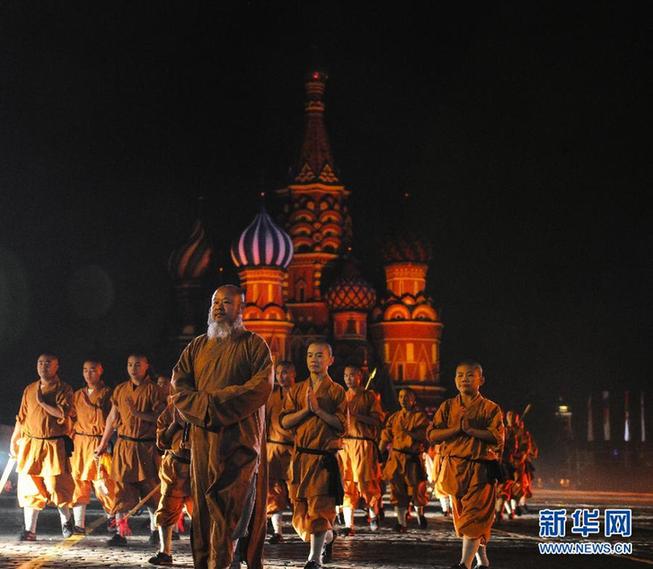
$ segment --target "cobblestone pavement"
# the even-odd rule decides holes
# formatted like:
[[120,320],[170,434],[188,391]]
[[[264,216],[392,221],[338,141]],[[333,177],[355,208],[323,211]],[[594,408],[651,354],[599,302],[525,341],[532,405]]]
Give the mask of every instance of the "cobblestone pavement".
[[[615,499],[595,494],[592,498],[561,493],[542,492],[532,504],[530,513],[511,521],[506,521],[495,527],[489,549],[493,568],[540,569],[555,567],[571,567],[581,569],[625,569],[653,565],[653,495],[629,495]],[[120,549],[110,548],[106,545],[107,533],[101,526],[86,537],[76,537],[63,541],[60,536],[58,516],[55,510],[46,510],[39,519],[37,543],[20,543],[16,538],[22,526],[22,516],[12,496],[1,496],[0,501],[0,568],[23,569],[52,568],[121,568],[154,567],[146,562],[155,550],[148,542],[147,516],[141,515],[133,520],[134,536],[130,537],[128,546]],[[356,518],[360,528],[354,537],[339,538],[334,549],[334,562],[328,565],[329,569],[368,568],[372,569],[447,568],[459,560],[460,540],[453,534],[451,520],[443,517],[433,503],[427,513],[429,528],[425,531],[417,530],[414,523],[407,534],[399,535],[390,530],[395,518],[389,513],[379,532],[371,534],[365,526],[362,514]],[[633,537],[619,540],[633,543],[633,552],[630,556],[583,555],[565,556],[539,555],[537,507],[603,507],[616,505],[633,507]],[[303,567],[308,546],[299,540],[288,525],[285,544],[265,546],[266,568]],[[173,542],[175,567],[193,568],[188,536],[182,536],[181,540]],[[100,520],[100,511],[90,506],[88,518],[89,524]],[[605,541],[598,537],[584,541]]]

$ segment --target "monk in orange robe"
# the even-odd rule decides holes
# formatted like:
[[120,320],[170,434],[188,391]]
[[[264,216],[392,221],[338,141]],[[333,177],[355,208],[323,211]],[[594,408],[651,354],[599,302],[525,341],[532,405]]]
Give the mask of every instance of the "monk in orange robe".
[[346,431],[343,441],[342,457],[344,478],[344,497],[343,510],[345,525],[342,535],[352,535],[354,531],[354,511],[361,496],[365,501],[369,510],[370,528],[374,531],[378,530],[377,516],[381,499],[380,472],[378,458],[377,444],[384,415],[378,394],[371,390],[365,390],[362,386],[363,373],[359,366],[349,365],[344,368],[344,381],[348,389],[346,393],[347,412]]
[[24,390],[11,441],[12,454],[17,457],[18,486],[17,490],[19,504],[24,510],[25,527],[19,539],[23,541],[35,541],[38,515],[50,502],[58,508],[64,538],[70,537],[74,531],[69,509],[72,504],[74,487],[69,458],[71,449],[69,436],[71,424],[73,389],[58,377],[59,359],[54,353],[44,353],[39,356],[37,363],[38,380],[27,386]]
[[310,543],[309,556],[304,569],[319,569],[322,563],[331,561],[334,539],[333,524],[336,514],[336,505],[342,504],[343,490],[337,455],[346,422],[346,400],[344,388],[329,378],[328,370],[334,360],[331,346],[324,342],[313,342],[307,348],[307,364],[310,374],[309,378],[293,387],[286,398],[280,420],[282,426],[293,431],[295,444],[291,461],[290,494],[293,505],[293,526],[302,539]]
[[101,456],[105,451],[113,431],[117,428],[118,436],[113,452],[113,459],[111,469],[115,484],[115,499],[114,510],[118,532],[108,541],[109,545],[123,546],[127,543],[126,536],[131,533],[125,515],[143,499],[150,495],[146,503],[150,518],[150,543],[155,544],[159,541],[154,512],[159,504],[160,494],[156,489],[159,484],[158,471],[160,463],[160,456],[156,447],[156,420],[165,406],[165,400],[159,386],[151,380],[148,374],[149,362],[147,356],[141,353],[134,353],[128,356],[127,364],[128,380],[118,385],[114,390],[112,396],[112,407],[107,419],[104,434],[95,452],[96,456]]
[[289,469],[293,445],[293,436],[292,432],[282,427],[279,422],[279,417],[289,391],[295,384],[296,373],[294,363],[287,361],[280,361],[276,366],[276,377],[277,385],[271,395],[266,407],[267,431],[267,453],[269,482],[268,483],[267,515],[271,520],[273,532],[268,543],[275,544],[283,541],[282,512],[290,506],[288,487]]
[[244,560],[250,569],[262,568],[262,551],[265,538],[267,487],[267,467],[265,437],[265,406],[273,387],[272,358],[266,342],[259,336],[246,330],[242,323],[243,294],[240,288],[233,285],[225,285],[215,291],[209,313],[209,325],[207,333],[192,340],[184,350],[174,370],[173,401],[183,418],[191,423],[190,434],[192,459],[191,468],[191,486],[193,498],[192,546],[195,569],[225,569]]
[[77,390],[73,395],[74,418],[73,432],[74,450],[71,459],[72,474],[75,481],[74,503],[73,510],[75,526],[74,531],[79,534],[85,534],[85,524],[86,508],[90,501],[91,487],[93,487],[96,497],[109,517],[113,511],[115,490],[113,481],[107,468],[109,456],[96,457],[94,453],[98,443],[101,439],[106,426],[106,420],[111,409],[111,400],[112,390],[102,381],[103,367],[99,360],[91,358],[84,361],[82,371],[86,386]]
[[159,477],[161,481],[161,498],[155,514],[159,535],[160,551],[148,561],[155,565],[172,565],[172,540],[173,529],[183,517],[185,508],[187,513],[192,516],[193,507],[190,484],[190,443],[184,437],[187,425],[169,397],[167,406],[157,419],[156,440],[158,448],[165,453],[161,461],[159,472]]
[[[427,478],[422,455],[426,446],[426,431],[429,423],[426,414],[417,409],[416,396],[410,388],[402,388],[399,393],[398,397],[401,410],[396,412],[389,417],[381,433],[379,448],[382,456],[388,456],[383,469],[383,477],[389,483],[391,492],[391,502],[395,508],[397,519],[394,530],[405,534],[407,530],[407,511],[411,502],[417,508],[419,529],[426,529],[426,520],[423,509],[428,502],[426,487]],[[388,444],[391,448],[388,455]]]
[[478,568],[490,567],[486,549],[494,519],[495,493],[498,468],[504,441],[504,429],[502,411],[497,404],[483,397],[479,391],[484,379],[481,365],[472,361],[463,361],[456,368],[455,383],[460,394],[443,402],[436,413],[428,433],[431,443],[442,443],[440,450],[442,463],[438,481],[444,491],[451,496],[454,527],[458,536],[463,538],[460,567],[469,569],[476,554]]

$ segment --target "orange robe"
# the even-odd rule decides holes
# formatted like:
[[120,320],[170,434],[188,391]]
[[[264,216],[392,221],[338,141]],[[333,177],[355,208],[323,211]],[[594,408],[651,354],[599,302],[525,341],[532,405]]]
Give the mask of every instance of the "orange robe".
[[191,517],[193,512],[190,483],[190,443],[183,440],[184,430],[182,426],[178,426],[170,441],[166,441],[164,436],[168,428],[175,420],[173,403],[169,397],[169,402],[167,406],[157,419],[156,439],[158,448],[165,452],[159,470],[159,477],[161,481],[161,497],[156,513],[156,522],[160,527],[174,526],[178,521],[184,506]]
[[499,406],[479,394],[465,409],[460,395],[443,402],[435,414],[428,434],[438,429],[451,428],[459,424],[463,411],[472,428],[488,430],[495,438],[498,443],[490,443],[463,433],[441,443],[440,447],[441,461],[439,477],[437,483],[451,498],[454,527],[458,536],[463,536],[474,539],[480,538],[483,545],[489,541],[491,528],[494,518],[496,481],[489,479],[487,461],[500,461],[504,439],[504,429],[502,412]]
[[[379,397],[374,391],[355,388],[346,391],[347,413],[346,432],[343,438],[343,447],[341,455],[343,465],[344,507],[356,509],[360,497],[364,498],[369,508],[376,512],[381,498],[380,471],[377,448],[380,426],[383,422],[384,416]],[[361,415],[379,420],[379,426],[374,426],[356,419],[356,415]]]
[[195,569],[221,569],[229,567],[232,561],[234,540],[248,535],[246,542],[246,560],[250,569],[262,568],[261,554],[265,538],[267,479],[267,466],[265,440],[265,405],[273,388],[272,361],[268,346],[261,337],[247,330],[224,339],[210,339],[205,335],[195,338],[184,350],[174,370],[175,384],[173,399],[175,406],[192,425],[190,434],[192,458],[191,469],[191,483],[193,499],[192,544]]
[[267,516],[282,512],[289,507],[289,499],[287,483],[289,476],[289,469],[293,444],[293,437],[292,432],[281,427],[279,420],[279,416],[282,410],[284,400],[289,390],[277,386],[271,394],[266,407],[267,431],[267,448],[268,474],[269,480],[268,485]]
[[[129,398],[134,404],[138,411],[153,414],[156,418],[165,406],[164,396],[157,384],[146,378],[137,387],[130,379],[116,386],[112,395],[112,404],[118,409],[119,419],[117,427],[118,437],[113,451],[112,474],[116,485],[114,513],[126,513],[159,484],[158,471],[160,463],[160,456],[156,447],[156,422],[145,421],[132,415],[127,404]],[[148,507],[157,508],[161,493],[155,492],[147,502]]]
[[70,435],[73,391],[71,387],[57,378],[53,385],[42,389],[43,398],[46,403],[63,411],[64,416],[61,420],[46,412],[37,402],[37,396],[40,380],[29,384],[24,390],[20,407],[16,419],[21,424],[21,437],[18,442],[17,471],[19,475],[17,492],[20,507],[26,507],[42,510],[49,503],[59,507],[72,506],[74,486],[69,459],[64,438]]
[[95,459],[94,452],[101,439],[104,432],[107,417],[110,411],[112,390],[101,381],[89,395],[87,386],[76,391],[73,396],[74,418],[73,432],[74,450],[71,459],[72,474],[75,481],[75,489],[73,501],[75,505],[84,505],[90,502],[91,485],[98,500],[102,505],[106,512],[112,512],[114,505],[115,486],[109,472],[100,460]]
[[429,502],[426,493],[426,474],[422,454],[426,445],[426,430],[428,426],[428,418],[422,411],[408,411],[403,409],[396,412],[389,417],[381,433],[380,448],[384,451],[389,443],[392,447],[383,470],[383,477],[390,484],[391,496],[391,503],[396,506],[407,507],[411,500],[416,507],[424,506]]
[[[343,427],[342,431],[334,429],[313,413],[293,428],[295,445],[292,456],[290,468],[290,496],[293,503],[293,526],[303,541],[309,541],[311,533],[318,533],[332,529],[336,513],[336,499],[333,486],[342,483],[332,477],[340,476],[336,455],[341,445],[341,440],[346,422],[345,389],[327,376],[320,383],[315,393],[320,408],[337,417]],[[308,379],[293,386],[285,400],[280,420],[285,416],[304,409],[308,390],[311,380]],[[335,468],[327,469],[328,464]]]

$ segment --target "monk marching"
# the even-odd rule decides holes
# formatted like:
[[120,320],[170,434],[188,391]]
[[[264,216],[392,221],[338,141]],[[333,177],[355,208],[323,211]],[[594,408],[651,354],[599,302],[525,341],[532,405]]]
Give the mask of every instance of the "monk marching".
[[69,435],[71,425],[73,389],[58,377],[59,359],[54,353],[43,353],[38,357],[37,368],[39,379],[25,387],[11,440],[12,452],[17,458],[18,486],[17,490],[19,505],[23,508],[25,528],[18,538],[22,541],[35,541],[38,514],[50,503],[58,507],[64,539],[70,537],[74,530],[69,508],[72,504],[74,488],[69,459],[71,448]]
[[[383,471],[384,479],[389,483],[391,492],[391,502],[394,506],[397,518],[394,530],[403,533],[407,533],[407,511],[411,502],[417,508],[419,529],[426,529],[427,523],[424,514],[424,507],[428,502],[426,487],[427,478],[422,455],[426,445],[427,416],[416,408],[416,396],[410,388],[402,388],[399,393],[398,397],[401,410],[396,412],[389,417],[381,434],[379,446],[382,456],[388,456]],[[388,444],[391,448],[388,455]]]
[[473,361],[463,361],[456,368],[455,383],[460,395],[443,402],[436,413],[428,434],[430,442],[442,443],[440,451],[442,463],[438,481],[445,492],[451,496],[454,527],[457,535],[463,538],[461,560],[457,567],[470,569],[475,555],[477,559],[477,568],[488,568],[489,564],[486,549],[494,516],[496,475],[504,441],[504,429],[501,409],[497,404],[483,397],[479,391],[484,379],[481,365]]
[[365,501],[369,510],[370,528],[373,532],[379,529],[377,518],[381,496],[380,476],[377,447],[379,433],[384,416],[379,397],[373,390],[366,390],[361,386],[363,375],[360,367],[349,365],[344,368],[344,380],[347,387],[346,396],[347,412],[346,429],[341,454],[343,463],[344,493],[343,511],[345,527],[342,533],[346,536],[354,534],[354,511],[361,496]]
[[284,402],[288,395],[289,391],[295,384],[296,373],[294,364],[288,361],[280,361],[276,367],[276,375],[277,385],[271,395],[266,408],[267,428],[267,449],[268,471],[269,480],[268,485],[267,514],[271,521],[274,534],[269,538],[269,543],[274,544],[283,542],[282,512],[290,507],[287,484],[293,444],[293,436],[292,432],[283,428],[279,422],[279,416],[283,408]]
[[156,565],[173,565],[172,550],[173,529],[177,524],[185,509],[191,517],[193,509],[190,485],[190,443],[183,438],[187,424],[182,418],[169,396],[167,406],[157,419],[156,437],[158,448],[165,452],[160,464],[159,475],[161,482],[161,498],[155,514],[159,534],[160,550],[157,555],[149,559],[149,563]]
[[159,485],[158,473],[160,458],[156,446],[156,420],[166,404],[160,389],[149,377],[148,372],[149,364],[147,356],[141,353],[134,353],[128,356],[127,365],[129,380],[118,385],[113,392],[111,410],[107,419],[104,434],[95,452],[96,456],[101,456],[105,451],[113,431],[117,428],[118,438],[113,451],[112,476],[115,481],[115,501],[114,510],[118,532],[108,541],[109,545],[120,546],[127,545],[126,536],[131,534],[125,514],[138,504],[141,499],[151,495],[146,504],[150,517],[150,543],[158,543],[158,535],[154,513],[159,501],[160,493],[154,489]]
[[215,290],[210,308],[207,334],[194,338],[184,350],[174,370],[173,402],[185,420],[191,423],[190,434],[192,459],[191,468],[191,486],[193,498],[192,546],[195,569],[227,569],[232,563],[238,567],[241,559],[252,569],[261,569],[266,520],[267,469],[265,438],[265,406],[273,387],[272,360],[268,346],[261,337],[245,329],[242,322],[243,294],[239,286],[225,285]]
[[82,372],[86,386],[76,391],[73,396],[74,418],[73,434],[74,440],[74,449],[71,459],[72,474],[75,481],[74,503],[73,510],[75,527],[73,532],[85,535],[86,508],[90,501],[91,487],[93,487],[96,497],[109,517],[114,507],[114,483],[108,472],[110,456],[105,454],[100,457],[95,457],[94,452],[105,430],[107,418],[110,412],[112,390],[102,381],[103,367],[100,361],[91,357],[83,362]]
[[324,342],[313,342],[308,346],[307,361],[310,377],[292,388],[285,402],[280,418],[281,426],[293,430],[295,443],[291,463],[290,494],[293,505],[293,526],[302,539],[310,543],[310,550],[305,569],[319,569],[322,563],[331,561],[333,543],[335,539],[333,528],[337,505],[342,503],[343,492],[339,466],[336,454],[341,445],[340,438],[343,434],[346,422],[346,400],[344,388],[333,381],[327,373],[334,360],[331,346]]

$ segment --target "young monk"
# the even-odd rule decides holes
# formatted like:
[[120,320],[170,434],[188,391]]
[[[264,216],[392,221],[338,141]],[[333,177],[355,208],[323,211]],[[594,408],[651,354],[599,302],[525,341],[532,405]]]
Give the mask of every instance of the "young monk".
[[187,425],[169,397],[167,408],[158,416],[156,431],[156,442],[159,449],[165,451],[159,470],[159,477],[161,481],[161,497],[155,515],[159,534],[160,550],[157,555],[149,559],[149,563],[156,565],[173,565],[172,550],[173,529],[183,514],[185,508],[188,514],[192,516],[193,507],[190,484],[190,444],[188,440],[184,440],[184,435]]
[[38,515],[49,503],[54,504],[59,510],[63,538],[69,538],[73,532],[73,522],[70,518],[70,508],[73,498],[74,486],[69,459],[69,437],[71,424],[73,389],[58,377],[59,359],[54,353],[43,353],[38,357],[37,366],[38,380],[28,385],[24,390],[11,441],[12,454],[17,457],[18,486],[17,491],[19,504],[24,512],[24,530],[18,538],[22,541],[35,541]]
[[[112,396],[112,407],[107,419],[104,434],[94,453],[98,456],[105,452],[113,431],[117,428],[118,438],[113,452],[112,475],[115,481],[115,501],[114,510],[118,532],[108,541],[109,545],[120,546],[127,545],[126,536],[131,534],[125,515],[144,498],[154,490],[159,483],[158,473],[160,458],[156,448],[156,420],[165,406],[165,402],[161,390],[149,377],[148,372],[149,364],[147,356],[141,353],[134,353],[128,356],[127,367],[129,379],[116,387]],[[147,506],[150,517],[150,543],[154,544],[158,543],[158,533],[154,514],[160,500],[160,493],[156,490],[147,501]]]
[[[389,483],[391,492],[391,502],[395,508],[397,519],[394,530],[403,533],[407,533],[407,511],[411,502],[417,508],[419,529],[425,529],[427,525],[423,507],[429,502],[426,492],[426,475],[422,454],[426,446],[426,432],[428,425],[428,417],[416,408],[416,396],[410,388],[402,388],[398,397],[401,410],[396,412],[389,417],[382,432],[379,447],[382,456],[388,456],[383,469],[383,477]],[[388,444],[391,448],[388,455]]]
[[369,510],[370,527],[373,532],[379,529],[377,517],[381,493],[377,447],[378,436],[384,416],[379,397],[373,390],[365,390],[362,386],[363,371],[355,365],[347,365],[344,370],[344,380],[347,387],[346,397],[347,407],[347,421],[341,456],[343,461],[344,483],[344,497],[343,510],[345,526],[343,536],[354,535],[354,512],[360,497],[364,499]]
[[311,377],[291,388],[280,417],[281,426],[294,432],[295,445],[291,461],[290,493],[293,506],[293,527],[304,541],[310,541],[310,550],[305,569],[319,569],[323,563],[331,561],[333,543],[335,539],[333,528],[337,505],[342,503],[342,485],[336,453],[340,446],[346,422],[346,403],[345,390],[328,376],[328,369],[334,360],[331,346],[324,342],[313,342],[308,347],[306,360]]
[[290,389],[295,385],[296,373],[294,363],[287,361],[280,361],[276,366],[276,385],[269,399],[266,407],[267,427],[268,492],[267,505],[267,515],[271,520],[273,533],[268,542],[274,544],[283,542],[282,512],[290,507],[287,484],[293,444],[293,436],[292,432],[282,427],[279,422],[279,417]]
[[456,367],[455,382],[460,395],[443,402],[436,413],[428,433],[431,443],[442,443],[440,451],[442,459],[439,481],[444,491],[451,496],[454,527],[458,536],[463,538],[461,560],[455,567],[470,569],[475,555],[477,559],[476,567],[480,569],[489,567],[486,545],[490,538],[490,532],[494,517],[496,479],[492,475],[490,462],[499,465],[504,439],[504,429],[501,409],[497,404],[483,397],[479,391],[485,380],[481,365],[473,361],[463,361]]
[[74,440],[74,449],[71,459],[72,474],[75,481],[74,503],[73,510],[75,527],[74,532],[80,534],[86,534],[85,525],[86,508],[90,501],[91,487],[92,485],[96,496],[109,518],[113,509],[115,488],[113,480],[103,463],[109,456],[96,457],[94,452],[106,426],[106,420],[110,411],[112,390],[102,381],[103,367],[99,359],[89,358],[83,362],[82,372],[86,386],[76,391],[73,396],[74,418],[73,434]]

